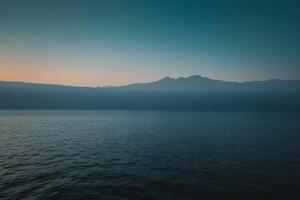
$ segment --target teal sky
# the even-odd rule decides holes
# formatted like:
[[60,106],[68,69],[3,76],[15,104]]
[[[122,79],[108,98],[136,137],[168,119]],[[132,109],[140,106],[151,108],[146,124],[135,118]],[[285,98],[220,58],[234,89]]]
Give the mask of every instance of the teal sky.
[[300,79],[300,1],[294,0],[283,1],[247,0],[167,1],[126,1],[74,0],[64,1],[0,0],[0,80],[16,80],[20,81],[54,83],[72,85],[87,85],[91,86],[106,85],[120,85],[136,82],[145,82],[155,80],[167,76],[176,77],[197,74],[217,79],[240,81],[247,80],[263,80],[272,78],[293,79]]

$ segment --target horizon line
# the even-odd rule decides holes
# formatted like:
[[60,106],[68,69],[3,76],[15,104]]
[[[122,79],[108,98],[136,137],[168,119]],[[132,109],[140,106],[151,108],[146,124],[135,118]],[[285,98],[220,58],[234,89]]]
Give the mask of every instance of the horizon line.
[[89,88],[107,88],[120,87],[124,87],[136,84],[146,84],[156,82],[165,79],[173,79],[171,80],[185,79],[195,77],[199,77],[211,80],[221,81],[235,83],[257,82],[272,81],[272,80],[291,81],[295,81],[300,80],[300,79],[286,79],[276,78],[272,78],[261,80],[254,80],[236,81],[224,80],[220,79],[208,78],[208,77],[196,74],[197,75],[184,76],[180,76],[176,78],[175,78],[169,76],[165,76],[159,79],[148,82],[135,82],[127,84],[121,85],[115,85],[97,86],[77,85],[70,85],[61,83],[41,82],[30,82],[19,80],[0,80],[0,84],[1,82],[12,83],[33,84],[42,85],[46,85],[59,86],[70,87]]

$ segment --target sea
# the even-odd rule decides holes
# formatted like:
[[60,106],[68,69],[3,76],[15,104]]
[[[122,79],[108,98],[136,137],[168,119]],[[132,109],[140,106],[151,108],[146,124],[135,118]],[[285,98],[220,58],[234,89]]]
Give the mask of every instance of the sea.
[[95,111],[63,110],[0,110],[0,200],[7,200],[107,200],[141,200],[145,199],[154,200],[183,200],[187,199],[220,200],[264,200],[268,199],[293,200],[300,200],[300,113],[258,112],[209,112],[187,111]]

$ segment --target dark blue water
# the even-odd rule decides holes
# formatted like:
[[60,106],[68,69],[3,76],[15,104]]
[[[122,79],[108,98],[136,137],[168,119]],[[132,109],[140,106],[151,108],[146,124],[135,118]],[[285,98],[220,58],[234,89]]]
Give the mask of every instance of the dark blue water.
[[0,199],[78,199],[82,200],[103,199],[224,199],[232,200],[257,199],[279,199],[284,200],[291,199],[296,200],[300,199],[300,114],[278,113],[182,112],[119,111],[0,111]]

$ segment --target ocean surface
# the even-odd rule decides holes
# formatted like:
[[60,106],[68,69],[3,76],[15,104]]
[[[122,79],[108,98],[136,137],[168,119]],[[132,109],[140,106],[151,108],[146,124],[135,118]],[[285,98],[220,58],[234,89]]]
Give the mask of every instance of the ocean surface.
[[0,200],[36,199],[51,200],[71,199],[78,200],[150,199],[168,199],[172,200],[181,199],[242,200],[249,199],[254,200],[261,199],[300,200],[300,113],[215,112],[139,111],[8,111],[2,110],[0,114]]

